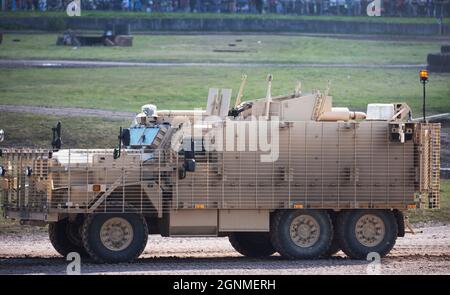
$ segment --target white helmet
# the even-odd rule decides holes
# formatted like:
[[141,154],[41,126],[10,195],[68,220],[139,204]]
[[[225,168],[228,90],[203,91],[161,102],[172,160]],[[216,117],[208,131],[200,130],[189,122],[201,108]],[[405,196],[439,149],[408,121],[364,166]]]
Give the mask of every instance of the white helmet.
[[147,116],[150,117],[158,117],[157,114],[157,107],[155,105],[151,104],[146,104],[141,107],[142,112]]

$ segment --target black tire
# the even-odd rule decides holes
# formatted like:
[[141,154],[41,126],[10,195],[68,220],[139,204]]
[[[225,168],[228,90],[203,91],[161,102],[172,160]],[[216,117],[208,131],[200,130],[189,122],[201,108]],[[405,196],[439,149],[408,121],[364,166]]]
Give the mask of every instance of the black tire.
[[66,218],[56,222],[50,223],[48,228],[49,238],[51,243],[56,251],[62,256],[66,257],[68,253],[73,252],[79,253],[81,257],[87,256],[87,253],[83,246],[81,235],[81,224],[74,222],[70,222],[68,218]]
[[[100,263],[111,263],[130,262],[136,259],[142,253],[146,246],[148,237],[148,227],[145,219],[141,214],[133,213],[101,213],[97,214],[90,214],[85,220],[84,224],[83,224],[82,237],[83,244],[87,252],[94,261]],[[132,230],[131,238],[129,240],[129,245],[122,249],[112,250],[106,246],[101,238],[101,230],[103,225],[107,222],[111,222],[112,218],[115,218],[123,221],[124,220],[128,223]]]
[[[395,244],[398,232],[397,222],[393,213],[388,210],[349,210],[339,214],[337,221],[337,235],[342,249],[347,256],[354,259],[366,259],[368,254],[372,252],[376,252],[382,257],[389,253]],[[367,218],[374,216],[378,217],[377,220],[381,220],[384,228],[384,234],[380,234],[379,242],[373,242],[373,245],[369,244],[364,244],[358,240],[356,227],[359,220],[365,216]],[[372,231],[375,229],[380,233],[380,226],[376,227],[377,226],[368,229]],[[362,236],[363,231],[361,226],[361,231],[359,231]]]
[[[324,210],[283,210],[275,213],[271,221],[271,240],[274,247],[281,256],[288,259],[316,259],[322,257],[330,247],[333,234],[332,222],[328,213]],[[318,230],[317,237],[314,242],[310,245],[305,244],[305,246],[298,245],[291,236],[291,225],[300,215],[313,221]],[[293,234],[297,233],[295,230]],[[301,235],[298,231],[299,237]]]
[[229,235],[229,240],[234,249],[241,254],[248,257],[266,257],[271,255],[276,252],[271,242],[269,233],[258,233],[240,232],[236,232]]

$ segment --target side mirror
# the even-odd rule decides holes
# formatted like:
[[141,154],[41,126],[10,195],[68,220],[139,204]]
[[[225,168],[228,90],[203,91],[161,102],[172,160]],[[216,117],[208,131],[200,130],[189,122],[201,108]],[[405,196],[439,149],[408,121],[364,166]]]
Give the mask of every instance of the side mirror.
[[120,127],[118,139],[119,140],[118,147],[119,148],[115,148],[113,152],[113,157],[114,159],[118,159],[121,155],[122,144],[123,140],[123,131],[126,130],[126,129],[123,130],[122,127]]
[[5,134],[3,130],[4,129],[0,129],[0,142],[3,142],[4,140]]
[[130,130],[127,128],[123,129],[122,129],[120,137],[121,140],[123,145],[126,146],[130,146]]
[[114,159],[118,159],[120,157],[121,151],[120,153],[120,148],[115,148],[113,152],[113,157]]

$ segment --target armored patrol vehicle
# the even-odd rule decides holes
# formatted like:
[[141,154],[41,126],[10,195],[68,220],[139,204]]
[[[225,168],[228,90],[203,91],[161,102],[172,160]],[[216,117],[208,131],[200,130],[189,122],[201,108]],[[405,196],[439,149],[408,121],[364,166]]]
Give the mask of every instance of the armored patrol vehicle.
[[404,212],[412,208],[439,208],[439,185],[440,125],[413,121],[411,110],[406,103],[369,104],[366,112],[355,112],[343,107],[335,108],[328,90],[303,94],[299,85],[288,95],[272,96],[270,76],[268,81],[266,98],[242,101],[246,77],[243,81],[233,105],[230,89],[209,89],[206,110],[159,110],[153,105],[145,105],[130,127],[119,130],[118,147],[110,149],[61,149],[61,123],[53,129],[53,148],[48,150],[7,148],[4,141],[0,156],[1,205],[5,216],[29,224],[48,225],[50,241],[61,255],[76,252],[100,262],[120,262],[131,261],[140,256],[146,246],[148,234],[159,234],[165,237],[205,237],[228,236],[233,247],[244,256],[263,257],[278,253],[286,259],[313,259],[327,257],[340,250],[353,259],[364,259],[373,251],[384,257],[393,247],[397,238],[405,235]]

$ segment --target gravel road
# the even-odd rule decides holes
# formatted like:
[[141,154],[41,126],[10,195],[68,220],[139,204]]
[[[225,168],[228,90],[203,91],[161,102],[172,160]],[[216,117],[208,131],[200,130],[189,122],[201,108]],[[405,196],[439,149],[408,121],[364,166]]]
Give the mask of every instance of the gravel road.
[[131,121],[137,114],[133,112],[119,111],[110,110],[94,109],[87,108],[67,107],[48,107],[40,106],[18,105],[0,105],[0,112],[9,112],[32,113],[42,115],[51,115],[67,117],[85,117],[85,116],[98,118],[98,117],[121,120],[122,119],[128,119]]
[[[409,234],[404,238],[399,238],[394,250],[375,267],[368,262],[348,259],[342,252],[330,259],[316,260],[286,261],[275,255],[266,259],[254,259],[246,258],[235,252],[228,242],[227,238],[164,238],[154,235],[150,236],[148,244],[144,252],[138,260],[134,263],[111,265],[105,264],[101,265],[83,261],[81,265],[81,273],[86,274],[219,274],[361,274],[378,272],[384,274],[450,274],[450,224],[419,228],[423,232],[415,235]],[[0,234],[0,274],[65,274],[67,262],[56,253],[49,242],[44,232],[30,233]]]
[[264,68],[271,67],[284,68],[288,67],[295,68],[353,68],[371,69],[373,68],[380,69],[418,69],[423,68],[426,64],[396,64],[392,65],[388,64],[383,65],[377,64],[339,64],[301,63],[231,63],[209,62],[138,62],[116,61],[84,60],[45,60],[23,59],[0,59],[0,68],[27,68],[31,67],[44,68],[87,68],[110,67],[227,67]]

